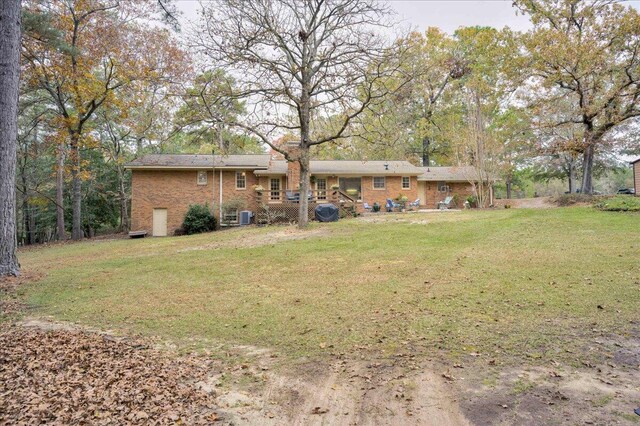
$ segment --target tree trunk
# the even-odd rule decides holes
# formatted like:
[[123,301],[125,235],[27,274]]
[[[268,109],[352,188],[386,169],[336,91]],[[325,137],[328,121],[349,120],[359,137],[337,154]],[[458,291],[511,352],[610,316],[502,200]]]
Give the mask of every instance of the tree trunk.
[[575,184],[577,179],[576,178],[576,169],[575,162],[572,162],[569,166],[568,180],[569,184],[569,193],[575,193],[576,191]]
[[512,197],[512,183],[511,178],[507,178],[506,183],[506,197],[507,199],[511,199]]
[[56,217],[58,240],[66,240],[64,202],[64,169],[65,157],[64,148],[60,146],[58,152],[56,176]]
[[80,240],[83,238],[81,209],[82,204],[81,181],[80,172],[81,162],[79,144],[79,135],[73,133],[71,137],[70,151],[72,163],[71,173],[72,181],[72,240]]
[[429,167],[430,163],[430,156],[429,151],[430,145],[430,141],[428,137],[424,137],[422,143],[422,166],[425,167]]
[[474,117],[476,144],[476,169],[478,177],[478,182],[479,190],[477,194],[478,208],[482,208],[486,207],[485,172],[485,158],[484,135],[485,130],[484,127],[483,116],[481,108],[481,101],[478,91],[473,91],[474,111]]
[[593,170],[594,152],[594,145],[591,140],[588,139],[588,144],[584,152],[583,159],[583,170],[582,185],[581,192],[584,194],[593,194],[592,177]]
[[298,227],[301,229],[306,228],[309,220],[308,215],[308,193],[310,185],[310,161],[309,157],[310,129],[310,122],[311,118],[310,111],[311,106],[310,89],[310,80],[308,71],[303,70],[302,75],[302,90],[300,100],[299,114],[300,126],[300,135],[301,137],[299,150],[297,154],[300,167],[300,198]]
[[0,4],[0,276],[12,275],[18,276],[20,267],[17,256],[16,211],[16,173],[18,100],[19,92],[20,58],[20,28],[21,0],[3,0]]
[[309,221],[308,214],[308,196],[310,185],[310,169],[309,152],[308,148],[301,152],[299,159],[300,169],[300,194],[298,227],[302,229],[306,227]]
[[121,215],[120,224],[120,231],[128,231],[129,229],[128,201],[125,187],[124,178],[124,174],[121,166],[119,165],[117,166],[119,186],[120,208],[120,217]]

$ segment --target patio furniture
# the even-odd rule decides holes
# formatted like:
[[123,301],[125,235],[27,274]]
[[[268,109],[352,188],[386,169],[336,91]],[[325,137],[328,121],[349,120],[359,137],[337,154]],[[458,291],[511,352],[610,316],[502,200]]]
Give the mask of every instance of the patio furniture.
[[386,206],[387,212],[393,212],[394,207],[395,208],[399,208],[401,206],[397,203],[393,202],[393,200],[389,199],[387,199],[386,202]]
[[367,202],[363,202],[363,208],[366,210],[371,210],[372,208]]
[[420,199],[419,198],[417,199],[413,202],[409,203],[409,206],[414,207],[418,207],[420,203]]
[[453,196],[449,196],[445,198],[445,200],[439,202],[437,207],[439,208],[437,209],[444,210],[449,209],[454,197]]
[[299,192],[288,191],[287,190],[285,194],[287,202],[288,201],[299,201]]
[[145,230],[141,230],[143,231],[130,231],[129,233],[129,237],[133,239],[134,238],[143,238],[147,235],[147,231]]
[[[285,196],[286,196],[286,200],[290,202],[299,202],[300,200],[300,193],[299,191],[293,192],[295,191],[286,191]],[[308,191],[308,199],[309,201],[313,201],[314,199],[312,191]]]

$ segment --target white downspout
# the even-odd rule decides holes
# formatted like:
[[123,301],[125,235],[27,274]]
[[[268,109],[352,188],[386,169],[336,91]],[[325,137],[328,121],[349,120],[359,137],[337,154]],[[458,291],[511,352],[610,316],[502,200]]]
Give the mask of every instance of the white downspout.
[[221,223],[222,219],[222,207],[223,197],[222,192],[223,188],[222,177],[222,170],[220,170],[219,173],[219,220]]

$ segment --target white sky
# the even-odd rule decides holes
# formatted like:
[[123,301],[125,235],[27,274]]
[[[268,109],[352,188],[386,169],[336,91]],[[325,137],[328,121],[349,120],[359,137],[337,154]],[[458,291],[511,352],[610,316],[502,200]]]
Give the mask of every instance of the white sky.
[[[499,29],[508,26],[516,30],[525,30],[529,28],[529,22],[526,16],[516,15],[516,11],[512,4],[512,0],[390,0],[390,5],[398,12],[398,17],[413,27],[422,32],[430,26],[438,27],[449,33],[453,33],[458,28],[462,26],[491,26]],[[179,8],[184,13],[183,21],[196,20],[199,3],[198,0],[176,0]],[[640,0],[625,1],[637,8],[640,8]]]

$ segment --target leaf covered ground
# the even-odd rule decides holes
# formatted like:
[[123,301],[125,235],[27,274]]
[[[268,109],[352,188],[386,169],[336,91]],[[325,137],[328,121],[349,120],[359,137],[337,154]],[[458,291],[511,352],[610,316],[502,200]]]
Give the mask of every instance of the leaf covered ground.
[[208,371],[206,362],[199,358],[174,358],[151,349],[143,343],[128,339],[121,340],[100,334],[67,329],[49,330],[5,324],[0,330],[0,423],[5,424],[181,424],[208,424],[217,419],[214,403],[214,393],[203,384]]

